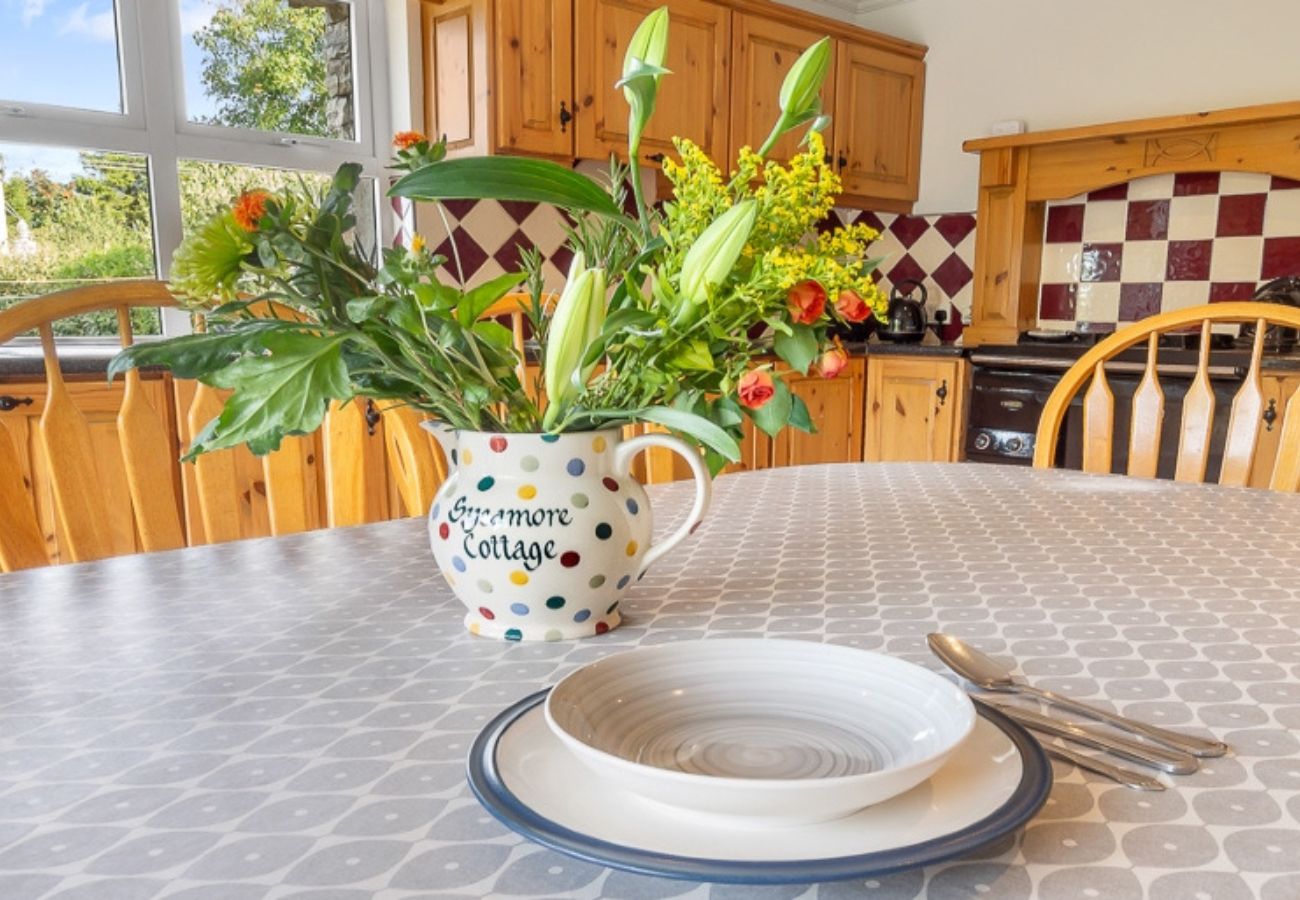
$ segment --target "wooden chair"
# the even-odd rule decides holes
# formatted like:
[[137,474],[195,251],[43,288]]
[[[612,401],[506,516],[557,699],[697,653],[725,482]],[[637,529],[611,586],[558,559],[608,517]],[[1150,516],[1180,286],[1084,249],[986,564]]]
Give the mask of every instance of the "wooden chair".
[[[32,329],[40,333],[47,389],[38,426],[22,433],[16,446],[12,430],[0,417],[0,569],[7,571],[59,562],[90,560],[125,553],[160,550],[267,534],[286,534],[312,527],[356,524],[388,517],[384,444],[366,439],[380,421],[362,400],[333,407],[320,434],[286,439],[280,450],[259,459],[240,448],[203,455],[194,466],[178,464],[180,446],[220,410],[222,393],[196,382],[166,382],[175,393],[161,403],[149,401],[139,372],[129,372],[113,435],[94,433],[70,392],[56,354],[52,323],[66,317],[105,309],[116,310],[123,347],[133,340],[129,312],[132,307],[173,307],[175,299],[160,281],[140,281],[82,287],[23,302],[0,312],[0,345]],[[39,486],[24,476],[23,456],[43,460]],[[37,497],[50,499],[50,517],[38,515]]]
[[[1256,464],[1265,404],[1261,375],[1264,338],[1269,324],[1300,329],[1300,309],[1264,303],[1226,302],[1161,313],[1119,331],[1092,348],[1068,370],[1046,401],[1037,433],[1034,466],[1041,468],[1053,467],[1062,422],[1075,395],[1090,380],[1083,402],[1083,469],[1088,472],[1111,473],[1115,402],[1107,380],[1105,363],[1127,349],[1145,342],[1147,350],[1144,374],[1132,400],[1132,425],[1128,439],[1127,475],[1155,478],[1164,419],[1164,394],[1157,376],[1158,343],[1160,334],[1199,325],[1201,339],[1197,371],[1184,399],[1175,480],[1202,483],[1206,478],[1214,420],[1215,398],[1210,382],[1209,367],[1212,326],[1227,323],[1253,323],[1256,329],[1247,375],[1232,404],[1218,483],[1247,487]],[[1267,481],[1271,490],[1293,492],[1300,490],[1300,390],[1286,404],[1278,426],[1277,454]]]

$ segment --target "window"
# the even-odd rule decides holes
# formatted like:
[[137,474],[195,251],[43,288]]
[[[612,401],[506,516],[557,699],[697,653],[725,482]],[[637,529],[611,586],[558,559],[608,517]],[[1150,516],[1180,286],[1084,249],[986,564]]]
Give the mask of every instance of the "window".
[[117,12],[113,0],[0,0],[0,100],[22,104],[38,104],[115,113],[123,113],[123,93],[119,57]]
[[[388,156],[385,53],[372,52],[369,35],[386,35],[383,0],[0,0],[0,180],[9,190],[0,227],[0,305],[91,280],[166,275],[172,254],[187,230],[249,186],[275,188],[291,178],[325,181],[342,162],[360,162],[364,175],[358,205],[358,236],[368,248],[392,239],[391,216],[379,216],[378,191]],[[188,316],[165,309],[161,328],[168,332],[187,330]],[[112,334],[113,325],[82,322],[74,327],[82,334]],[[158,330],[156,319],[141,331]]]

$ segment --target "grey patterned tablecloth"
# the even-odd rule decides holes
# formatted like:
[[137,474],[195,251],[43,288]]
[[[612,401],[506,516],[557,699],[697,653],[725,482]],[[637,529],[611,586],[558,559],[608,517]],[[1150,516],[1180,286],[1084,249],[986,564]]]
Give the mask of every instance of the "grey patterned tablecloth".
[[[460,609],[434,570],[422,522],[406,521],[0,576],[0,898],[354,899],[439,896],[672,897],[1186,898],[1296,900],[1300,886],[1300,496],[969,465],[846,465],[777,470],[722,478],[705,528],[629,593],[624,628],[578,643],[509,644],[463,633]],[[971,859],[868,882],[773,888],[713,886],[644,878],[578,862],[524,841],[489,818],[465,786],[464,755],[474,735],[497,711],[584,663],[632,645],[745,635],[790,636],[880,650],[938,668],[924,650],[924,634],[937,628],[967,637],[992,654],[1015,658],[1039,684],[1112,704],[1131,715],[1227,739],[1236,751],[1160,794],[1136,793],[1063,766],[1046,809],[1021,833]],[[661,527],[684,507],[687,485],[653,490]]]

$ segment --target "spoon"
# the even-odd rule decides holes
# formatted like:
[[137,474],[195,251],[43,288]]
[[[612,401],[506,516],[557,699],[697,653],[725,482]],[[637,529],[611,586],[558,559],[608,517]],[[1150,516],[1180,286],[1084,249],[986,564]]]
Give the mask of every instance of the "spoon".
[[1015,677],[1011,671],[956,637],[940,633],[932,633],[927,636],[929,647],[941,661],[957,674],[979,687],[987,690],[1031,695],[1059,707],[1146,737],[1163,745],[1201,757],[1217,757],[1225,755],[1229,748],[1226,744],[1179,733],[1131,719],[1088,704],[1034,686]]

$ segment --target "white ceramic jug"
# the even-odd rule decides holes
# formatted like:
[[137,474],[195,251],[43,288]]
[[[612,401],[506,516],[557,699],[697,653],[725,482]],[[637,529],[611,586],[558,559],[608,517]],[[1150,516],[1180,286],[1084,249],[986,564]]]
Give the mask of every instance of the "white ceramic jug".
[[[445,451],[450,473],[434,499],[428,521],[432,551],[443,575],[468,610],[465,622],[471,633],[513,640],[561,640],[604,633],[620,624],[619,601],[626,587],[698,526],[711,498],[711,479],[700,454],[679,438],[655,433],[624,440],[619,429],[558,434],[457,432],[438,422],[424,423]],[[652,515],[644,488],[628,471],[634,455],[658,445],[684,456],[694,475],[696,492],[691,511],[679,528],[658,544],[651,545]]]

